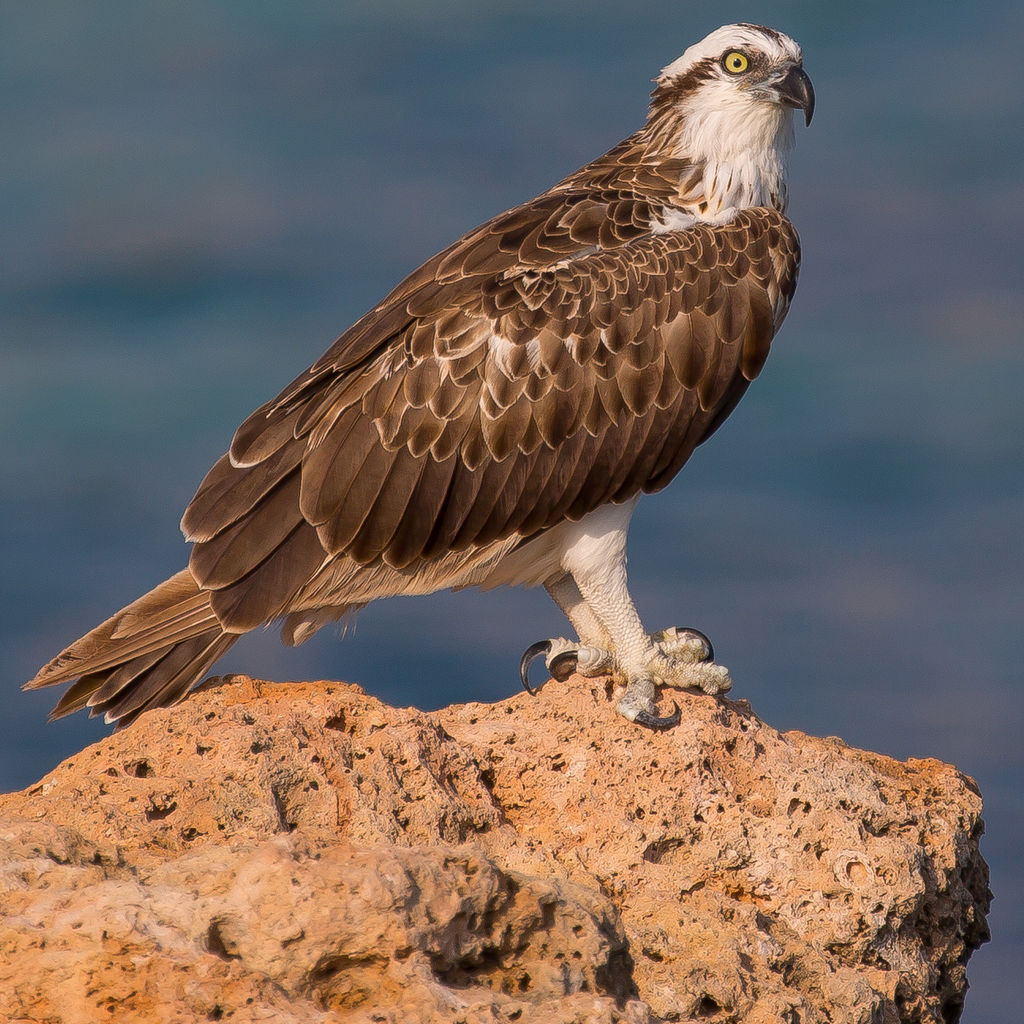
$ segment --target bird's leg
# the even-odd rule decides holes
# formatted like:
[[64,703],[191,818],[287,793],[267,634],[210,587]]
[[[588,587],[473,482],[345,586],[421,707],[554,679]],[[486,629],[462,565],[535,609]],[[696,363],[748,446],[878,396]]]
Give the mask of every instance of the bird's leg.
[[547,659],[549,670],[556,659],[575,655],[574,671],[586,676],[596,676],[610,672],[614,666],[611,638],[603,624],[586,603],[572,577],[567,572],[546,582],[545,589],[570,621],[578,636],[578,644],[567,643],[569,647],[555,650],[560,641],[552,641],[552,650]]
[[584,601],[574,580],[568,573],[564,572],[547,580],[544,586],[550,596],[567,617],[575,629],[581,645],[591,645],[597,647],[607,647],[610,642],[610,637],[603,624]]
[[603,625],[583,600],[571,575],[563,572],[550,578],[544,584],[546,590],[568,619],[577,633],[577,641],[562,637],[539,641],[527,648],[521,660],[520,671],[523,685],[531,695],[535,693],[528,680],[529,668],[533,661],[542,656],[553,679],[564,680],[574,673],[592,677],[612,673],[615,667],[610,638]]
[[630,720],[654,727],[666,727],[678,721],[678,707],[673,715],[664,720],[655,713],[655,678],[649,667],[660,655],[644,628],[628,591],[623,550],[621,556],[596,564],[588,564],[583,560],[573,567],[573,579],[583,602],[590,612],[604,627],[614,654],[615,674],[625,680],[627,688],[617,707],[618,711]]
[[698,688],[709,694],[723,692],[731,686],[727,669],[704,660],[712,653],[710,643],[697,631],[672,629],[649,635],[644,628],[628,591],[624,551],[623,556],[597,566],[582,564],[573,571],[573,577],[585,604],[606,629],[614,656],[618,675],[626,681],[627,690],[616,709],[630,720],[656,728],[668,727],[678,721],[678,706],[673,715],[663,718],[657,717],[654,706],[655,684],[663,684],[683,688]]
[[610,675],[625,683],[627,689],[616,709],[633,722],[656,728],[666,728],[678,722],[678,707],[672,716],[658,717],[653,700],[657,683],[683,688],[698,688],[709,694],[724,692],[732,685],[726,669],[709,661],[713,653],[709,640],[696,630],[672,628],[650,635],[644,629],[627,587],[625,541],[631,505],[604,507],[577,523],[561,554],[561,571],[546,581],[546,588],[578,632],[579,644],[563,638],[541,641],[531,646],[522,658],[521,674],[525,688],[531,691],[527,676],[531,661],[543,655],[554,678],[565,679],[575,670],[587,676]]
[[[628,591],[625,548],[626,532],[632,506],[608,506],[580,521],[561,554],[562,573],[546,581],[548,590],[578,631],[581,644],[574,652],[569,640],[543,641],[527,651],[522,663],[524,686],[529,661],[543,653],[554,676],[565,679],[574,668],[586,675],[611,675],[626,683],[626,692],[617,705],[619,712],[632,721],[658,729],[677,723],[678,713],[662,718],[657,715],[654,700],[656,684],[661,683],[683,688],[697,687],[713,695],[731,686],[726,669],[705,661],[712,649],[702,634],[687,630],[667,630],[651,636],[645,630]],[[577,665],[571,665],[572,654],[577,654]]]

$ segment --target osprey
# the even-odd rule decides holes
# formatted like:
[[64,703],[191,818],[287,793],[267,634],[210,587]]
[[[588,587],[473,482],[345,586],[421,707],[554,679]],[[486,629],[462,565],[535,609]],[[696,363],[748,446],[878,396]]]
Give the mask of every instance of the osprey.
[[638,132],[539,196],[482,224],[428,261],[343,334],[319,360],[243,423],[185,511],[181,528],[193,545],[188,566],[84,636],[41,669],[26,689],[75,680],[54,709],[53,718],[86,707],[123,726],[150,708],[177,703],[242,633],[283,618],[283,641],[298,645],[323,625],[378,598],[472,586],[543,585],[568,618],[579,641],[544,641],[526,650],[520,674],[542,653],[552,673],[614,674],[627,686],[617,708],[627,719],[656,729],[676,724],[680,710],[659,718],[654,701],[657,683],[721,693],[731,685],[726,669],[713,662],[709,642],[696,630],[645,631],[627,589],[625,543],[629,520],[640,495],[661,490],[724,420],[761,369],[796,287],[799,240],[784,211],[794,108],[811,120],[815,98],[796,42],[771,28],[739,23],[718,29],[666,67],[657,79],[646,123]]

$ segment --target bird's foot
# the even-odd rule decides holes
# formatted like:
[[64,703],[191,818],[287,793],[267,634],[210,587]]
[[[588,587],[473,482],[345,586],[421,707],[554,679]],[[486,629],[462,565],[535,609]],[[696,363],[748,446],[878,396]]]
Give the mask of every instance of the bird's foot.
[[625,694],[621,697],[616,706],[617,712],[636,724],[656,730],[673,728],[679,723],[681,716],[679,705],[673,701],[673,711],[667,716],[658,716],[655,704],[655,681],[653,676],[646,672],[629,678]]
[[687,627],[670,627],[651,634],[651,639],[659,654],[647,665],[647,670],[658,683],[683,689],[697,688],[710,695],[727,692],[733,686],[727,668],[714,662],[714,649],[708,637],[698,630]]
[[680,709],[674,701],[671,715],[659,716],[654,701],[656,686],[661,685],[682,689],[699,689],[711,696],[731,689],[732,683],[726,668],[713,662],[714,652],[710,640],[701,632],[692,628],[670,627],[652,634],[650,638],[657,653],[639,672],[625,673],[627,682],[626,691],[617,704],[617,711],[632,722],[654,729],[673,728],[680,721]]
[[524,687],[532,694],[536,692],[529,684],[528,674],[531,663],[542,655],[552,677],[562,682],[575,672],[586,677],[611,676],[626,683],[626,692],[617,704],[617,710],[629,720],[654,729],[670,728],[679,722],[680,716],[678,704],[669,716],[658,716],[653,699],[656,685],[665,685],[683,689],[699,689],[711,696],[728,691],[732,683],[726,668],[713,662],[714,651],[710,640],[698,630],[682,627],[670,627],[650,635],[655,654],[639,671],[625,671],[612,652],[602,648],[579,644],[564,638],[540,641],[528,648],[521,661],[520,672]]
[[659,654],[647,664],[645,671],[652,676],[657,684],[680,689],[698,689],[711,696],[725,693],[733,686],[727,667],[708,661],[691,662]]
[[650,640],[662,655],[669,659],[689,663],[714,662],[714,650],[711,641],[703,632],[691,627],[678,627],[672,626],[650,634]]
[[[520,663],[520,674],[524,688],[533,696],[537,691],[529,684],[529,669],[534,661],[542,657],[552,678],[563,681],[574,673],[588,677],[611,676],[620,680],[627,679],[620,669],[612,652],[605,649],[580,644],[564,638],[537,641],[525,651]],[[617,704],[617,711],[631,721],[653,729],[667,729],[679,723],[681,711],[676,703],[672,714],[663,717],[657,715],[654,702],[654,675],[642,672],[628,681],[626,693]],[[664,657],[660,653],[656,659],[660,670]]]
[[580,644],[564,637],[535,642],[523,654],[520,666],[520,674],[524,688],[532,695],[536,693],[529,683],[529,669],[533,662],[543,656],[547,670],[553,679],[563,681],[575,673],[588,677],[614,674],[616,667],[614,655],[609,650]]

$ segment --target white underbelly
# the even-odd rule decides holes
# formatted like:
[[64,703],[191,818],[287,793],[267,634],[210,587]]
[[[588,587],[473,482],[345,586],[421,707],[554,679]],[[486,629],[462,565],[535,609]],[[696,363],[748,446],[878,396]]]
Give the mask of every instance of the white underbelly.
[[623,556],[629,523],[639,497],[639,494],[623,504],[605,504],[576,522],[566,521],[548,530],[502,557],[483,578],[472,582],[484,589],[500,586],[538,586],[550,579],[589,563],[601,563]]

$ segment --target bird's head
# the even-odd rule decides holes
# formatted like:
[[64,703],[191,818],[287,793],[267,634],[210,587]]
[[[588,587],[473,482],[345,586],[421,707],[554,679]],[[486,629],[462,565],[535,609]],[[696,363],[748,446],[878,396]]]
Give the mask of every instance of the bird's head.
[[[709,165],[709,174],[720,176],[716,168],[726,168],[733,189],[743,180],[765,179],[754,191],[771,188],[768,178],[778,179],[778,187],[784,192],[784,155],[793,142],[792,113],[799,108],[809,125],[814,109],[814,92],[803,66],[801,49],[793,39],[773,29],[749,24],[735,24],[721,27],[689,48],[657,77],[649,121],[675,157]],[[751,195],[752,202],[768,201],[766,197]],[[749,201],[730,205],[750,205]]]

